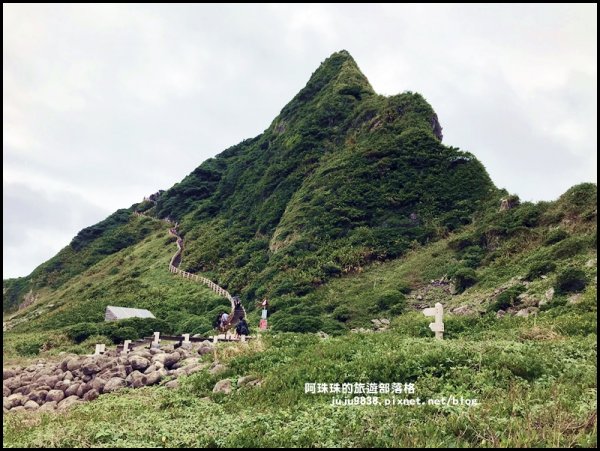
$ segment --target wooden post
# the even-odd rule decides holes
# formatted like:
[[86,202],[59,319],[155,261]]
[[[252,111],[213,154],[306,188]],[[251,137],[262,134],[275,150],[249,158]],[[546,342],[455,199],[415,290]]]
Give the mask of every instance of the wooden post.
[[429,324],[430,329],[435,333],[435,338],[439,340],[443,339],[444,328],[443,317],[443,305],[440,303],[436,303],[434,308],[427,308],[422,311],[425,316],[434,316],[434,322]]

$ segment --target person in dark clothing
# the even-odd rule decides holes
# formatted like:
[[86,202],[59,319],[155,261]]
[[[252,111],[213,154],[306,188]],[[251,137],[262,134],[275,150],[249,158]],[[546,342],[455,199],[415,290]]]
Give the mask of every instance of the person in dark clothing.
[[238,336],[244,335],[247,336],[250,334],[249,330],[248,325],[245,319],[243,319],[237,324],[236,328],[236,332]]

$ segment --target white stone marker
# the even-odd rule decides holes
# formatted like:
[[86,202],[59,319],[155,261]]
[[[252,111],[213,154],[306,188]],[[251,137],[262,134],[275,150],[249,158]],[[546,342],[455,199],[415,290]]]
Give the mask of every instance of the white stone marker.
[[152,343],[151,344],[151,348],[159,348],[160,346],[160,332],[154,332],[154,338]]
[[444,328],[443,317],[443,305],[440,303],[436,303],[434,308],[427,308],[422,311],[425,316],[432,316],[435,318],[433,323],[428,324],[430,328],[435,334],[435,338],[441,340],[443,339]]
[[129,345],[131,344],[131,340],[125,340],[123,344],[123,347],[122,354],[127,354],[129,351]]
[[185,349],[189,349],[192,347],[192,343],[190,341],[190,334],[182,334],[183,340],[181,346],[181,347]]
[[96,344],[95,352],[94,355],[100,355],[104,353],[105,351],[105,344]]

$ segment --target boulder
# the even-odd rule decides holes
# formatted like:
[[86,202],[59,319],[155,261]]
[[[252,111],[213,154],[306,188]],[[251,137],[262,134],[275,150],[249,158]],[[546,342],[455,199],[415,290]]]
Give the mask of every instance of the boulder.
[[166,383],[165,386],[166,387],[170,389],[175,389],[179,387],[179,380],[178,382],[177,378]]
[[60,403],[65,397],[64,392],[59,390],[51,390],[47,393],[46,397],[46,401],[49,402],[54,401],[58,403]]
[[25,408],[22,406],[15,406],[17,407],[13,407],[10,411],[12,412],[25,411]]
[[7,397],[10,396],[11,392],[11,390],[5,385],[3,385],[3,397]]
[[45,411],[45,412],[49,411],[53,411],[56,409],[57,405],[57,403],[53,401],[54,402],[48,402],[40,406],[39,410],[40,412]]
[[158,371],[154,371],[146,376],[147,380],[145,385],[153,385],[157,383],[161,380],[163,376],[162,372]]
[[74,378],[73,374],[69,371],[65,371],[63,376],[63,380],[71,380],[71,382]]
[[15,377],[8,379],[4,381],[4,385],[7,387],[12,391],[18,388],[22,385],[21,381],[21,377],[17,375]]
[[13,390],[13,393],[19,393],[23,395],[28,395],[30,394],[32,390],[32,386],[30,385],[25,385]]
[[40,407],[38,403],[32,400],[28,400],[24,405],[25,410],[36,410]]
[[545,292],[544,296],[547,301],[551,301],[553,299],[555,291],[554,288],[550,288]]
[[102,393],[110,393],[118,390],[125,387],[127,385],[124,379],[115,377],[113,378],[112,378],[104,385]]
[[143,371],[144,374],[149,374],[157,370],[157,368],[155,364],[152,364]]
[[68,359],[66,365],[66,369],[71,372],[72,372],[81,368],[82,362],[79,358],[75,357],[71,357],[73,358]]
[[17,393],[17,394],[10,395],[7,399],[10,403],[11,409],[17,406],[21,406],[29,399],[25,396],[21,394]]
[[58,382],[63,381],[61,380],[63,379],[58,376],[54,375],[52,376],[48,376],[48,377],[44,383],[52,388],[55,388]]
[[34,391],[28,395],[29,400],[35,401],[36,403],[41,404],[45,402],[48,391],[44,390],[38,390]]
[[84,400],[87,401],[91,401],[97,398],[98,398],[99,394],[98,390],[92,389],[88,391],[87,391],[83,397]]
[[3,369],[3,380],[6,380],[14,377],[17,375],[17,371],[14,369]]
[[67,390],[71,384],[71,381],[66,381],[63,380],[59,381],[55,384],[54,389],[63,391],[63,392]]
[[77,382],[74,382],[66,389],[64,393],[66,398],[67,397],[77,395],[79,388],[81,384]]
[[258,377],[256,376],[248,375],[250,376],[245,376],[238,379],[237,385],[240,387],[242,387],[246,385],[250,382],[258,379]]
[[92,375],[97,373],[100,372],[100,366],[92,359],[86,359],[83,363],[81,367],[81,371],[82,371],[84,375]]
[[227,369],[225,365],[220,364],[216,364],[214,367],[209,370],[209,373],[212,375],[216,375],[222,373]]
[[138,388],[146,385],[147,380],[147,376],[136,370],[131,373],[126,377],[125,381],[131,386],[135,388]]
[[3,408],[9,411],[12,406],[12,402],[6,397],[4,397],[3,400]]
[[207,354],[212,353],[214,348],[213,345],[205,343],[202,343],[198,349],[197,352],[199,355],[203,355]]
[[107,382],[106,380],[99,377],[96,377],[95,379],[91,381],[91,389],[101,392],[105,386]]
[[71,396],[69,397],[64,399],[58,403],[57,408],[59,410],[64,410],[69,408],[74,405],[83,402],[76,396]]
[[91,389],[91,383],[81,383],[79,386],[79,387],[76,394],[79,398],[83,397],[85,393]]
[[129,361],[130,365],[131,365],[133,370],[137,370],[142,372],[146,369],[151,365],[150,360],[144,357],[136,355],[132,355],[134,356],[130,356]]
[[221,380],[216,383],[213,389],[213,393],[219,393],[230,394],[232,391],[232,384],[230,379],[223,379],[225,380]]
[[502,310],[498,310],[495,317],[500,318],[506,315],[506,311]]
[[176,351],[175,352],[169,353],[158,354],[152,357],[153,362],[159,362],[163,364],[165,368],[170,368],[181,359],[181,355]]

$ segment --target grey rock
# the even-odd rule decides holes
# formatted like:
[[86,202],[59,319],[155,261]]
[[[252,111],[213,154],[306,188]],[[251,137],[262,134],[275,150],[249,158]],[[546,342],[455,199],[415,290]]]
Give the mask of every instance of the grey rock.
[[66,398],[59,402],[57,406],[57,410],[64,410],[82,402],[77,396],[71,396],[67,398]]
[[13,408],[17,406],[22,406],[28,399],[27,397],[21,394],[17,393],[17,394],[10,395],[7,399],[10,403],[11,407],[9,408]]
[[258,377],[257,376],[249,375],[248,376],[240,377],[242,378],[238,379],[237,385],[240,387],[246,386],[248,383],[258,379]]
[[71,384],[70,381],[59,381],[55,384],[54,389],[63,391],[63,392],[67,390]]
[[80,359],[75,357],[74,357],[67,360],[66,369],[69,371],[79,370],[81,367],[82,363]]
[[11,395],[11,390],[5,385],[3,385],[3,397],[7,397]]
[[21,379],[19,375],[15,376],[15,377],[8,379],[4,382],[4,385],[10,389],[12,391],[20,387],[21,385]]
[[29,394],[28,398],[33,401],[37,402],[35,403],[41,404],[45,402],[48,391],[44,390],[36,390]]
[[544,296],[547,301],[551,301],[553,299],[555,292],[554,288],[550,288],[545,292]]
[[230,394],[232,391],[232,384],[230,379],[223,379],[225,380],[221,380],[216,383],[213,389],[213,393],[219,393]]
[[6,380],[15,377],[17,374],[16,370],[12,369],[3,369],[3,380]]
[[179,382],[176,378],[175,380],[172,380],[166,383],[165,386],[166,387],[170,389],[175,389],[179,387]]
[[24,408],[27,410],[36,410],[40,407],[38,403],[32,400],[28,400],[24,405]]
[[99,392],[102,392],[107,382],[106,380],[99,377],[96,377],[95,379],[91,381],[91,389],[95,390]]
[[197,352],[199,355],[203,355],[212,353],[214,348],[212,347],[214,346],[210,345],[203,344],[198,348]]
[[48,402],[40,406],[39,410],[40,412],[45,411],[43,412],[53,411],[56,409],[57,405],[57,403],[53,401],[54,402]]
[[47,393],[46,397],[46,401],[49,402],[54,401],[58,403],[60,403],[65,397],[64,392],[59,390],[51,390]]
[[98,390],[92,389],[85,393],[85,394],[83,398],[86,401],[91,401],[97,398],[98,398],[99,394]]
[[159,371],[155,371],[147,375],[146,385],[153,385],[161,381],[163,374]]
[[496,317],[499,318],[504,317],[506,315],[506,311],[502,310],[498,310],[496,314]]
[[15,406],[17,407],[13,407],[10,411],[12,412],[25,411],[25,408],[22,406]]
[[31,392],[33,387],[30,385],[25,385],[13,390],[13,394],[14,393],[25,395],[29,395]]
[[81,385],[81,384],[77,382],[73,382],[65,391],[65,397],[74,396],[72,395],[77,395],[79,388]]
[[125,380],[129,385],[135,388],[138,388],[146,385],[147,380],[147,376],[136,370],[136,371],[133,372],[129,374]]
[[122,388],[126,387],[126,383],[124,379],[120,378],[111,378],[105,385],[103,389],[103,393],[110,393],[118,390]]
[[143,371],[149,367],[151,363],[150,362],[147,358],[138,355],[134,355],[129,358],[129,362],[131,365],[133,370]]
[[100,372],[100,366],[94,361],[90,359],[86,359],[83,364],[82,363],[81,369],[84,375],[92,375],[97,373]]
[[216,375],[224,372],[228,368],[224,365],[220,364],[216,364],[214,367],[209,370],[209,373],[212,375]]

